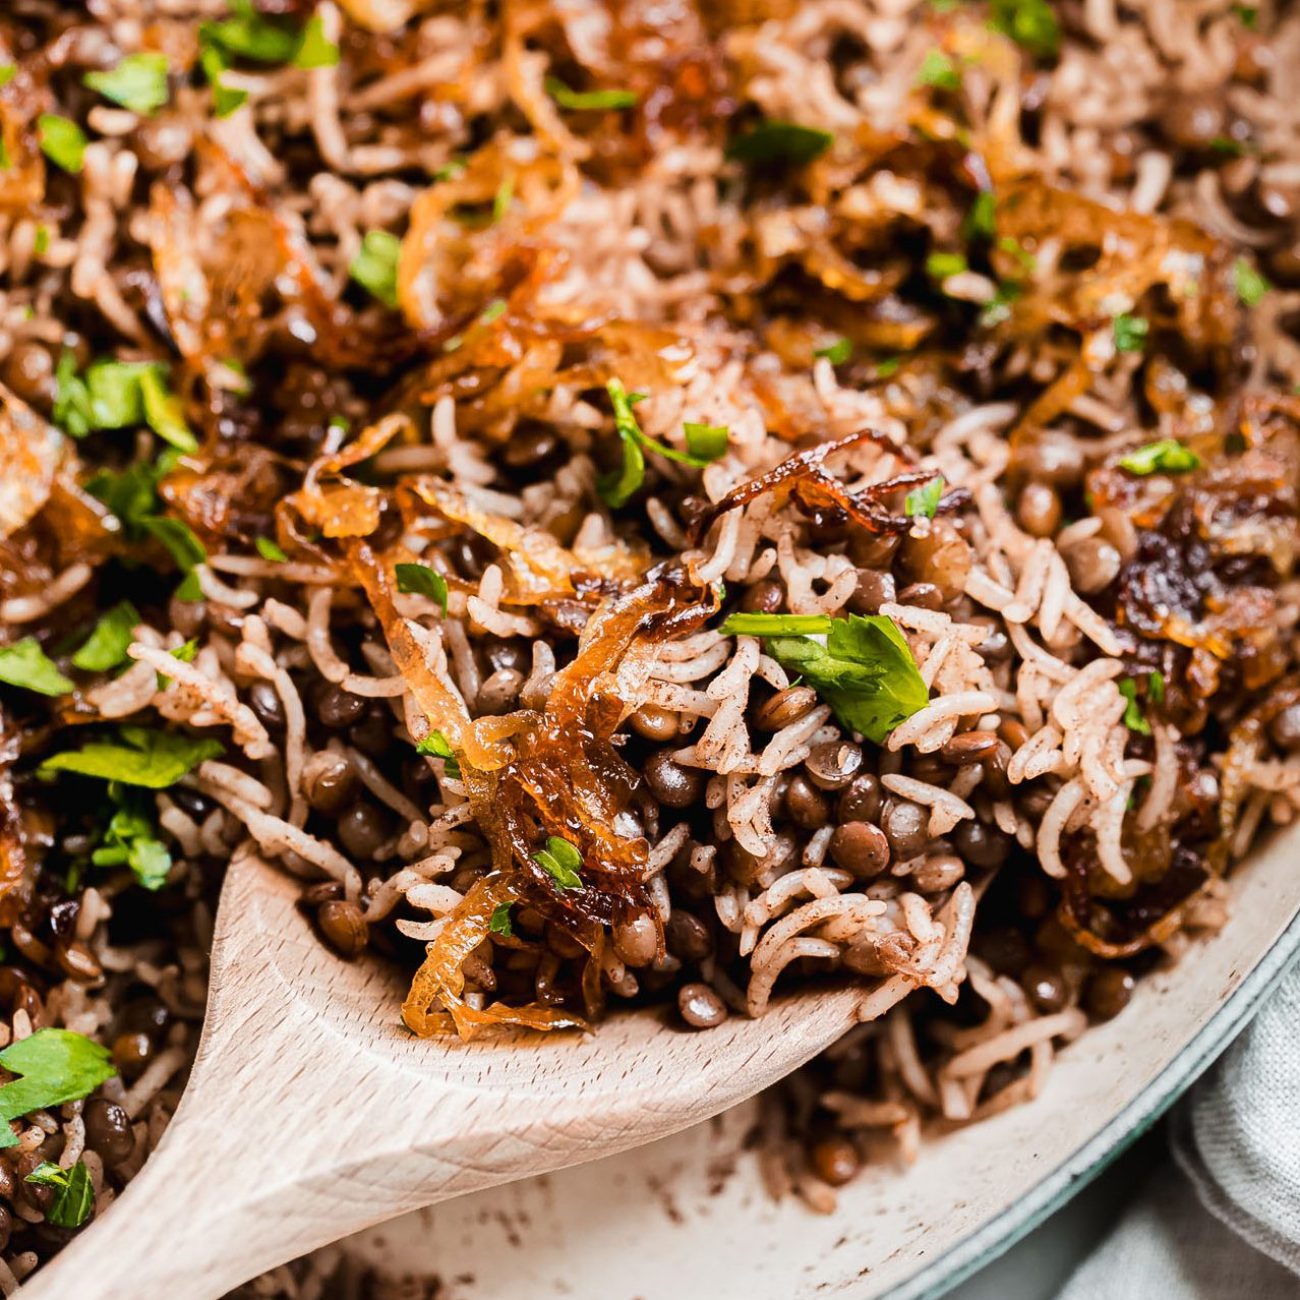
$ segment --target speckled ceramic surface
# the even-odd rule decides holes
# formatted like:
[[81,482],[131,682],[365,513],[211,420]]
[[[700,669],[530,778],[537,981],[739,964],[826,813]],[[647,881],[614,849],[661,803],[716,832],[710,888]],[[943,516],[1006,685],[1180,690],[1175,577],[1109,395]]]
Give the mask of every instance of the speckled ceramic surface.
[[837,1214],[815,1217],[794,1201],[775,1205],[763,1194],[753,1156],[741,1148],[753,1118],[750,1106],[636,1151],[563,1172],[472,1195],[374,1228],[352,1239],[351,1248],[384,1273],[439,1277],[439,1300],[545,1300],[549,1297],[598,1297],[602,1300],[678,1300],[707,1293],[713,1300],[787,1300],[812,1296],[893,1297],[910,1300],[939,1294],[1015,1241],[1078,1189],[1155,1120],[1236,1033],[1300,948],[1300,833],[1277,838],[1237,877],[1233,918],[1221,934],[1197,947],[1178,969],[1147,980],[1124,1015],[1091,1031],[1063,1055],[1039,1101],[926,1144],[920,1161],[906,1170],[877,1168],[843,1191]]

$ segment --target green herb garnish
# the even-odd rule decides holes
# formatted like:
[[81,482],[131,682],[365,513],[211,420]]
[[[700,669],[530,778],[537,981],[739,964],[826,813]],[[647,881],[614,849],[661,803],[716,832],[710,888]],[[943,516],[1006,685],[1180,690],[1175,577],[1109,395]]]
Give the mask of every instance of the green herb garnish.
[[753,165],[806,165],[825,153],[834,144],[834,135],[830,132],[783,121],[768,121],[731,140],[726,149],[726,158]]
[[1148,694],[1153,703],[1159,706],[1163,705],[1165,700],[1165,681],[1164,674],[1159,670],[1153,670],[1148,677]]
[[515,179],[513,173],[508,173],[502,181],[494,195],[491,212],[491,223],[497,224],[507,215],[514,198]]
[[111,782],[109,792],[118,805],[106,828],[102,839],[91,855],[92,864],[102,867],[128,866],[142,887],[152,892],[165,884],[172,865],[172,858],[166,844],[157,838],[156,829],[145,802],[134,798]]
[[56,1188],[57,1192],[45,1216],[46,1222],[55,1227],[73,1229],[81,1227],[87,1219],[94,1205],[94,1194],[89,1172],[84,1162],[80,1159],[68,1170],[45,1160],[23,1180],[28,1183]]
[[13,64],[0,65],[0,89],[13,80],[17,73],[17,66]]
[[222,49],[213,44],[203,44],[200,51],[200,64],[212,91],[213,109],[216,117],[225,119],[248,101],[248,92],[240,88],[228,87],[223,80],[223,75],[228,69],[228,61]]
[[1120,693],[1127,701],[1123,719],[1124,724],[1131,730],[1139,734],[1151,735],[1151,726],[1144,716],[1138,703],[1136,684],[1132,679],[1125,678],[1116,683]]
[[307,23],[302,33],[300,44],[293,58],[293,62],[298,68],[310,69],[336,66],[340,60],[339,46],[325,36],[323,20],[319,15],[314,15]]
[[9,646],[0,647],[0,682],[29,690],[46,696],[57,697],[73,690],[75,684],[62,674],[55,663],[47,656],[34,636],[29,636]]
[[548,836],[545,848],[533,853],[533,860],[540,864],[562,889],[582,889],[583,885],[579,872],[583,862],[580,852],[569,840],[557,836]]
[[718,458],[713,455],[692,451],[682,452],[648,437],[641,429],[633,411],[634,404],[644,398],[644,394],[628,393],[619,379],[615,378],[608,381],[606,386],[613,409],[616,430],[621,442],[622,462],[619,470],[604,475],[598,480],[597,489],[603,500],[613,509],[623,506],[643,485],[645,473],[645,451],[652,451],[669,459],[699,468]]
[[898,372],[903,362],[902,355],[884,358],[875,364],[875,371],[877,378],[884,379],[890,378]]
[[557,78],[548,75],[544,83],[547,92],[560,108],[571,111],[599,111],[625,109],[635,106],[639,96],[634,91],[618,89],[607,89],[583,92],[574,91]]
[[431,567],[418,563],[397,563],[395,569],[399,592],[424,596],[437,602],[445,616],[447,611],[448,599],[448,587],[445,578]]
[[198,441],[184,421],[179,400],[167,387],[165,367],[155,362],[123,362],[103,360],[90,364],[83,377],[77,374],[75,356],[65,348],[56,369],[55,423],[76,439],[95,431],[120,429],[146,423],[162,438],[181,452],[197,451]]
[[1255,307],[1273,287],[1266,277],[1244,257],[1239,257],[1234,261],[1233,268],[1234,284],[1238,298],[1245,307]]
[[33,245],[33,250],[36,256],[43,256],[48,252],[50,241],[50,230],[48,225],[41,223],[36,228]]
[[288,562],[288,556],[275,540],[267,537],[258,537],[255,541],[255,547],[262,558],[271,562],[284,563]]
[[966,271],[968,267],[967,259],[961,252],[934,251],[926,258],[925,267],[927,275],[936,280],[942,281]]
[[1122,313],[1113,319],[1113,340],[1118,352],[1140,352],[1144,349],[1149,331],[1149,321],[1145,318]]
[[1118,462],[1121,467],[1136,475],[1145,476],[1156,472],[1171,473],[1187,472],[1199,468],[1202,462],[1199,456],[1191,449],[1171,438],[1167,438],[1143,446],[1121,457]]
[[764,637],[765,650],[788,671],[816,689],[846,729],[858,732],[879,745],[898,724],[927,705],[930,696],[904,636],[891,619],[882,615],[825,618],[818,631],[825,631],[825,642],[808,635],[791,635],[787,619],[809,616],[749,615],[745,619],[775,620],[770,633],[750,622],[742,625]]
[[416,744],[416,751],[422,755],[443,758],[447,776],[455,780],[461,779],[461,770],[454,752],[444,734],[437,730],[432,730]]
[[935,516],[943,495],[946,485],[943,475],[938,475],[923,486],[909,491],[905,497],[904,510],[906,516],[931,518]]
[[401,245],[400,239],[389,231],[371,230],[364,235],[360,249],[349,265],[349,275],[376,298],[390,308],[396,308],[398,303],[397,286],[397,271]]
[[947,55],[937,48],[932,48],[926,52],[916,78],[916,85],[955,91],[961,89],[961,76],[953,62]]
[[990,26],[1010,38],[1039,58],[1049,58],[1058,54],[1060,43],[1060,29],[1056,16],[1047,0],[992,0]]
[[139,115],[151,115],[169,101],[167,56],[156,51],[128,55],[111,70],[88,72],[83,78],[83,84],[106,98]]
[[723,635],[736,636],[744,635],[765,636],[812,634],[816,635],[829,633],[834,620],[828,615],[767,614],[763,613],[733,613],[722,623],[720,630]]
[[77,123],[66,117],[45,113],[38,117],[38,137],[41,150],[53,162],[65,171],[75,174],[82,172],[87,141],[85,134]]
[[42,776],[65,771],[71,773],[153,789],[162,789],[174,784],[203,761],[223,755],[225,749],[218,741],[138,726],[121,726],[118,740],[91,740],[80,749],[55,754],[41,764],[38,771]]
[[270,64],[284,64],[294,59],[303,41],[302,34],[264,18],[249,0],[230,0],[234,16],[220,21],[203,23],[199,30],[200,42],[206,46],[219,48],[226,56]]
[[992,241],[996,235],[996,198],[991,190],[983,190],[977,195],[963,221],[962,228],[963,237],[969,241],[979,237]]
[[128,647],[132,642],[135,628],[141,621],[139,613],[129,601],[122,601],[101,616],[88,638],[72,657],[71,661],[75,667],[88,671],[101,672],[111,670],[126,661]]
[[688,453],[701,461],[711,462],[725,455],[728,447],[729,431],[728,426],[716,426],[684,421],[683,430]]
[[510,915],[512,903],[503,903],[496,906],[492,913],[489,924],[489,932],[504,937],[510,937],[514,934]]
[[0,1087],[0,1147],[12,1147],[19,1143],[7,1122],[39,1109],[46,1109],[85,1097],[106,1080],[116,1074],[107,1049],[83,1035],[62,1028],[43,1028],[0,1051],[0,1066],[19,1077]]
[[818,358],[824,358],[830,361],[832,365],[844,364],[852,355],[853,347],[851,340],[846,337],[840,337],[828,345],[814,350],[813,355]]

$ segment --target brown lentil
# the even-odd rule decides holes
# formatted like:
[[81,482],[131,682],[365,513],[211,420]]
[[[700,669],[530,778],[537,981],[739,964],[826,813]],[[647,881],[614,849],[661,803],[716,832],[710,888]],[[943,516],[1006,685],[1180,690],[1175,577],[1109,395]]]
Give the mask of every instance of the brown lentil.
[[857,821],[878,821],[882,799],[881,787],[877,777],[869,773],[864,773],[855,777],[840,795],[837,806],[837,817],[840,822]]
[[1110,966],[1094,973],[1089,980],[1086,988],[1085,1003],[1089,1015],[1098,1020],[1108,1020],[1119,1014],[1128,1005],[1135,987],[1135,979],[1129,972],[1120,967]]
[[838,791],[847,786],[857,774],[863,764],[863,751],[861,745],[846,741],[830,741],[814,747],[805,761],[804,767],[809,777],[816,786],[826,791]]
[[957,734],[941,748],[940,754],[945,761],[957,766],[962,766],[982,761],[999,747],[1000,742],[996,732],[978,730]]
[[790,780],[784,796],[785,811],[792,822],[802,829],[815,831],[828,823],[831,813],[829,800],[802,775],[797,775]]
[[849,1138],[837,1136],[820,1141],[811,1149],[810,1160],[814,1171],[821,1180],[834,1187],[844,1186],[855,1177],[861,1166],[861,1160],[856,1147]]
[[690,768],[675,762],[670,750],[664,749],[652,754],[645,764],[643,770],[643,777],[652,794],[662,804],[673,809],[685,809],[697,803],[703,791],[704,779],[698,769]]
[[317,914],[317,921],[323,936],[333,949],[349,960],[359,955],[367,946],[369,930],[360,909],[355,903],[345,899],[328,901],[320,905]]
[[706,984],[692,983],[683,986],[678,992],[678,1008],[683,1021],[692,1029],[712,1028],[722,1023],[727,1017],[728,1009],[716,992]]
[[616,924],[612,931],[612,942],[617,955],[628,967],[643,967],[654,961],[657,955],[658,933],[654,920],[649,915],[639,915],[629,921]]
[[135,1149],[135,1137],[129,1117],[122,1106],[103,1097],[93,1097],[84,1104],[82,1113],[87,1145],[103,1158],[106,1164],[113,1165],[128,1159]]
[[1118,575],[1121,567],[1120,553],[1113,545],[1095,536],[1084,539],[1065,550],[1064,557],[1074,589],[1082,594],[1094,594],[1109,586]]
[[848,821],[837,827],[829,842],[829,853],[835,864],[860,879],[870,879],[879,875],[888,866],[890,858],[890,844],[884,832],[872,823],[864,821]]
[[912,877],[917,889],[924,893],[938,893],[953,887],[965,876],[965,866],[962,859],[952,854],[937,854],[929,856],[917,867],[913,870]]
[[645,704],[630,716],[629,722],[632,729],[644,738],[661,744],[666,743],[676,738],[680,733],[680,722],[678,713],[653,704]]
[[303,764],[302,782],[303,792],[311,807],[327,815],[338,813],[350,800],[356,788],[357,778],[351,764],[345,756],[329,750],[317,750]]
[[359,721],[367,710],[367,702],[364,698],[345,691],[340,685],[331,685],[321,693],[316,708],[316,713],[322,723],[332,729],[341,729],[351,726]]
[[381,847],[392,835],[391,820],[385,811],[374,804],[363,800],[357,800],[339,816],[336,826],[337,833],[346,851],[354,858],[372,861]]
[[868,568],[858,568],[857,573],[857,586],[846,607],[849,612],[863,615],[876,614],[883,604],[894,601],[896,597],[896,585],[892,574]]
[[764,578],[746,589],[741,598],[740,608],[743,612],[756,613],[774,613],[780,611],[785,601],[785,585],[778,579]]
[[1045,1014],[1051,1014],[1063,1010],[1069,1003],[1070,988],[1059,970],[1035,962],[1025,969],[1022,979],[1023,986],[1036,1007]]
[[1061,500],[1055,490],[1049,484],[1032,482],[1022,488],[1017,501],[1016,516],[1023,529],[1035,538],[1047,538],[1053,536],[1059,528],[1062,516]]
[[681,909],[673,909],[665,928],[665,937],[668,950],[684,962],[698,962],[709,956],[713,949],[713,940],[709,928],[694,915]]
[[754,717],[755,726],[761,730],[775,732],[804,717],[820,702],[816,691],[806,686],[798,685],[784,688],[764,702],[756,711]]
[[881,827],[887,837],[894,857],[903,860],[919,855],[930,842],[928,832],[929,812],[920,805],[907,799],[891,798],[886,801],[882,815]]

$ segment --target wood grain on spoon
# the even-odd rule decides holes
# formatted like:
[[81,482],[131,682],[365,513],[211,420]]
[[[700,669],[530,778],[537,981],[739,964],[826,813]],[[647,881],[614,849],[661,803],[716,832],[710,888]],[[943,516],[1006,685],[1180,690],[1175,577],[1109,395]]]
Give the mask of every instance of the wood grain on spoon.
[[281,872],[248,854],[233,861],[224,885],[214,941],[208,1014],[190,1082],[163,1141],[116,1204],[23,1288],[24,1300],[214,1299],[252,1276],[368,1225],[461,1193],[599,1158],[674,1132],[735,1104],[812,1058],[855,1021],[863,990],[822,990],[779,1001],[760,1021],[736,1017],[702,1034],[676,1031],[652,1013],[618,1014],[591,1033],[416,1040],[399,1025],[402,975],[375,961],[347,964],[322,946],[295,905],[298,886]]

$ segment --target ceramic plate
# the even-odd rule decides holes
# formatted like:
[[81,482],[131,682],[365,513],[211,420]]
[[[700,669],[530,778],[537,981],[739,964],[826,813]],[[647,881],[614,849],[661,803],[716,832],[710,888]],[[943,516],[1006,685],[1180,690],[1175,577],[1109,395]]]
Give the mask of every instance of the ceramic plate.
[[554,1174],[475,1194],[369,1229],[347,1243],[358,1258],[386,1275],[438,1278],[438,1300],[545,1300],[549,1297],[597,1297],[603,1300],[678,1300],[708,1293],[712,1300],[773,1300],[850,1295],[859,1300],[888,1295],[903,1300],[937,1296],[1001,1253],[1076,1192],[1156,1120],[1241,1028],[1300,948],[1300,833],[1276,838],[1235,876],[1232,920],[1219,935],[1196,946],[1179,967],[1146,980],[1123,1015],[1087,1033],[1059,1057],[1045,1092],[1036,1102],[927,1143],[910,1169],[875,1167],[842,1192],[834,1215],[814,1216],[794,1200],[776,1204],[767,1199],[743,1140],[754,1119],[750,1104],[648,1147]]

